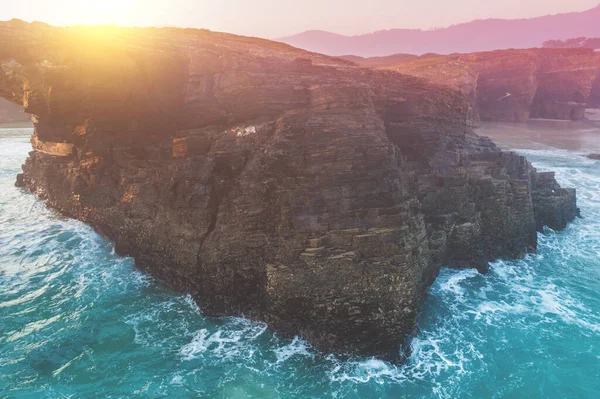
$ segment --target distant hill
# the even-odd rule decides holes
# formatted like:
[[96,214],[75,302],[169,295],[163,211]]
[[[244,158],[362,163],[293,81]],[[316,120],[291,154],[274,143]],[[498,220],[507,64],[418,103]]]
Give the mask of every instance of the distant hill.
[[441,29],[431,30],[405,29],[395,29],[354,36],[346,36],[324,31],[314,30],[278,39],[283,42],[307,50],[330,55],[339,56],[350,54],[365,57],[383,56],[398,53],[413,54],[436,53],[442,54],[478,52],[499,49],[540,47],[547,40],[565,40],[577,37],[600,37],[600,5],[587,11],[546,16],[528,19],[507,20],[499,19],[478,20]]

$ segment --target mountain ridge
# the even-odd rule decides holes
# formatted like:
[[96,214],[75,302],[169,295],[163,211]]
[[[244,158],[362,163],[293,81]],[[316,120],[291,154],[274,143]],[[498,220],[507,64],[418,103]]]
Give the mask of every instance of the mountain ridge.
[[[548,15],[526,19],[480,19],[443,28],[430,30],[397,28],[377,31],[365,34],[349,36],[322,30],[310,30],[295,35],[283,37],[276,40],[307,50],[335,56],[351,54],[366,57],[383,56],[399,53],[422,54],[431,52],[445,54],[460,52],[465,53],[501,49],[539,47],[545,40],[564,39],[582,36],[600,35],[600,5],[585,11]],[[555,27],[561,27],[560,33]]]

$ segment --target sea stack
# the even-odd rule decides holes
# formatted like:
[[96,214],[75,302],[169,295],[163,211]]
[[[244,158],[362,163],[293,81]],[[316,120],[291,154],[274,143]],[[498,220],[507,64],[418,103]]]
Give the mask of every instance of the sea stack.
[[558,186],[552,173],[538,173],[523,156],[499,150],[490,140],[472,133],[474,108],[468,96],[458,90],[395,72],[363,69],[350,62],[308,52],[271,41],[192,29],[144,29],[90,28],[62,28],[14,21],[0,23],[0,96],[24,106],[34,119],[33,147],[18,181],[61,213],[88,223],[113,241],[119,254],[133,256],[138,267],[178,290],[190,293],[207,315],[243,315],[264,322],[285,336],[300,335],[322,350],[394,358],[415,328],[417,315],[428,289],[443,266],[487,268],[488,262],[500,258],[517,258],[536,250],[536,231],[545,225],[558,230],[578,214],[575,191]]

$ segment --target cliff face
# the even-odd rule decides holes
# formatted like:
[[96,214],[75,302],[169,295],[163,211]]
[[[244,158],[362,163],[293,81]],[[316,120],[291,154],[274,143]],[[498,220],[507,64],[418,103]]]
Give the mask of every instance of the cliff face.
[[[507,50],[479,53],[431,57],[397,63],[391,56],[387,65],[381,56],[378,60],[379,69],[390,69],[399,72],[421,77],[442,84],[461,89],[474,100],[481,120],[490,121],[523,122],[530,118],[540,118],[566,120],[584,119],[586,103],[593,102],[592,88],[599,68],[594,60],[594,52],[590,49],[530,49],[528,50]],[[367,59],[358,63],[366,66]]]
[[191,293],[207,315],[243,315],[264,321],[284,335],[300,334],[323,350],[393,357],[415,327],[415,320],[426,291],[443,265],[485,269],[488,261],[501,257],[519,257],[536,248],[536,230],[546,225],[559,230],[578,214],[574,190],[560,188],[550,173],[537,173],[523,157],[500,151],[490,140],[475,135],[470,128],[473,110],[467,98],[458,91],[393,72],[357,68],[350,63],[267,41],[197,30],[149,29],[62,29],[13,21],[0,24],[0,95],[22,105],[34,115],[35,127],[31,152],[17,181],[66,215],[85,221],[114,241],[118,252],[134,256],[137,265],[176,289]]
[[595,108],[600,108],[600,51],[595,51],[595,62],[597,70],[590,96],[589,102],[589,106]]

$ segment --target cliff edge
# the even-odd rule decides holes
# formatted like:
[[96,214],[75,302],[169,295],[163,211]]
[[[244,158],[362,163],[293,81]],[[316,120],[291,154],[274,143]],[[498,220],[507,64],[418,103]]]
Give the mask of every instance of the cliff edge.
[[390,70],[423,78],[432,82],[460,89],[472,99],[478,116],[482,121],[525,122],[530,118],[564,120],[580,120],[585,118],[585,108],[597,106],[600,81],[600,56],[591,49],[582,48],[542,49],[535,48],[522,50],[515,49],[465,54],[455,54],[447,56],[429,55],[413,59],[405,55],[362,59],[345,57],[362,66]]
[[22,105],[33,117],[35,127],[30,154],[17,181],[64,214],[86,222],[114,241],[118,253],[133,256],[137,266],[178,290],[189,292],[207,315],[242,315],[263,321],[283,335],[299,334],[323,350],[394,358],[414,330],[421,303],[442,266],[486,268],[491,259],[520,257],[536,249],[536,231],[545,225],[559,230],[577,215],[575,190],[560,188],[552,173],[539,173],[520,155],[500,151],[489,139],[475,135],[470,128],[474,108],[462,92],[391,71],[362,69],[349,62],[303,51],[279,43],[207,31],[183,29],[60,28],[14,21],[0,23],[0,96]]

